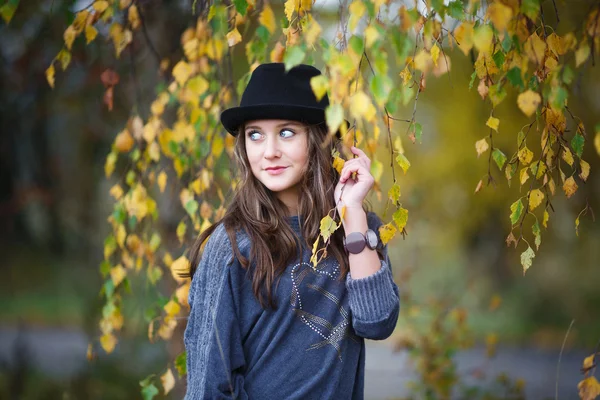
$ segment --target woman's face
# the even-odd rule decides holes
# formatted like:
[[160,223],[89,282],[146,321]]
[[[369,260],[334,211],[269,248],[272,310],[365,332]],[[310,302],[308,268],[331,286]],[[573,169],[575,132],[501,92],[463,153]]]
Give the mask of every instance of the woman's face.
[[307,168],[308,160],[308,139],[307,127],[299,122],[287,120],[272,120],[256,120],[247,122],[244,130],[246,151],[253,175],[269,189],[276,193],[277,197],[293,210],[297,206],[299,184]]

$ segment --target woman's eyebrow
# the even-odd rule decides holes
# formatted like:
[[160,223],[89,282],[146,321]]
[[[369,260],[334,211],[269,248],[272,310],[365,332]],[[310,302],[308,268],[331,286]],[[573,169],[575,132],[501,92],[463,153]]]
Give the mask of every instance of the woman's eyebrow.
[[[302,126],[300,124],[296,122],[285,122],[280,124],[279,123],[276,127],[276,128],[280,128],[286,126],[292,126],[297,128]],[[246,126],[244,130],[252,129],[261,130],[262,130],[262,127],[253,125],[251,126]]]

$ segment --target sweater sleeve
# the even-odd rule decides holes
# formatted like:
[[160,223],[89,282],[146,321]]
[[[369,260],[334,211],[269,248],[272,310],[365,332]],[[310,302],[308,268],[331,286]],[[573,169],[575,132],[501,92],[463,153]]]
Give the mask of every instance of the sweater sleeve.
[[[399,313],[399,290],[394,281],[390,262],[387,252],[387,245],[385,245],[380,253],[381,267],[375,274],[359,279],[352,279],[351,274],[347,274],[346,283],[349,295],[349,303],[352,313],[352,325],[357,335],[368,339],[379,340],[385,339],[391,335],[395,328]],[[383,224],[375,213],[369,212],[367,216],[368,226],[379,235],[379,227]]]
[[200,263],[192,280],[189,296],[191,310],[184,336],[187,359],[187,383],[186,400],[209,399],[228,399],[233,398],[243,400],[248,398],[244,388],[244,374],[245,362],[239,325],[232,289],[229,261],[232,256],[231,245],[223,225],[219,225],[207,241]]

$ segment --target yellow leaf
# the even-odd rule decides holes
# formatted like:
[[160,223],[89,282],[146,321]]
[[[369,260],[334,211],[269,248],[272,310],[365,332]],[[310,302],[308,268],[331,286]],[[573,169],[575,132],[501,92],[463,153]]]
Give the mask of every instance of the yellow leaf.
[[412,75],[407,65],[402,71],[400,74],[401,78],[402,76],[403,84],[404,86],[408,86],[412,79]]
[[550,50],[558,57],[566,53],[565,45],[563,39],[555,33],[553,32],[547,37],[546,41]]
[[158,330],[158,335],[164,340],[170,340],[177,325],[177,321],[175,318],[171,317],[167,317],[161,325]]
[[525,51],[530,60],[536,63],[541,65],[543,60],[547,45],[538,35],[535,31],[527,40],[524,45]]
[[533,152],[531,152],[525,145],[518,153],[518,157],[520,161],[524,166],[529,165],[533,158]]
[[414,59],[414,68],[421,71],[426,72],[429,68],[431,61],[431,54],[426,51],[425,49],[421,49],[417,54]]
[[341,173],[341,172],[345,163],[345,162],[342,158],[335,156],[333,162],[333,166],[337,171],[340,175]]
[[369,25],[365,30],[365,46],[368,50],[379,37],[379,33],[377,29],[372,25]]
[[395,235],[397,231],[396,227],[391,223],[389,223],[379,227],[379,231],[381,240],[384,245],[386,245]]
[[123,268],[120,264],[110,269],[110,272],[111,278],[115,287],[117,287],[123,280],[126,276],[127,274],[125,268]]
[[286,17],[290,23],[292,21],[293,13],[297,11],[299,6],[299,0],[287,0],[284,5],[284,10]]
[[68,50],[63,48],[58,54],[55,58],[60,62],[62,70],[65,71],[68,66],[70,63],[72,58],[71,54]]
[[134,144],[134,141],[128,129],[125,129],[118,134],[115,139],[115,149],[121,152],[125,153],[130,151]]
[[599,156],[600,154],[600,130],[598,133],[597,131],[594,140],[594,145],[596,150]]
[[313,244],[311,257],[310,260],[314,268],[316,266],[318,261],[317,258],[317,252],[319,241],[321,236],[319,234]]
[[475,29],[473,38],[473,42],[475,47],[479,52],[484,53],[490,53],[490,49],[492,44],[493,36],[493,31],[489,25],[481,25]]
[[498,32],[503,33],[506,28],[512,17],[513,13],[511,8],[499,2],[495,2],[488,6],[487,14],[489,18]]
[[397,226],[400,231],[404,230],[405,227],[407,223],[408,217],[408,210],[401,207],[396,210],[393,215],[393,219]]
[[474,30],[473,28],[474,24],[470,22],[464,22],[456,28],[454,32],[454,36],[457,42],[458,46],[465,55],[468,55],[474,44],[473,40]]
[[580,164],[581,172],[579,175],[580,178],[585,182],[586,182],[590,172],[590,164],[583,160],[580,160]]
[[431,56],[435,66],[437,66],[440,52],[440,50],[436,43],[434,43],[434,44],[430,51]]
[[563,149],[562,153],[562,157],[565,162],[570,166],[573,166],[574,162],[574,160],[573,155],[568,147],[563,146],[562,149]]
[[371,163],[370,173],[372,175],[376,182],[379,182],[383,173],[383,165],[380,160],[374,159],[373,159]]
[[107,0],[99,0],[97,1],[95,1],[93,5],[94,10],[98,12],[99,13],[101,13],[107,9],[109,5]]
[[46,72],[46,76],[48,83],[51,88],[54,88],[55,82],[55,69],[53,64],[52,64],[47,68]]
[[119,200],[123,194],[123,190],[119,184],[116,184],[110,189],[109,194],[115,198],[115,200]]
[[534,114],[538,107],[541,102],[541,98],[539,94],[531,90],[522,93],[518,96],[517,103],[519,108],[523,113],[529,117]]
[[587,41],[583,41],[580,45],[575,54],[576,67],[578,67],[586,61],[589,57],[591,53],[591,51],[590,46]]
[[483,153],[489,149],[489,145],[485,137],[475,143],[476,150],[478,155],[478,157]]
[[175,379],[173,374],[170,368],[161,376],[161,381],[163,386],[164,392],[165,396],[166,395],[172,390],[175,385]]
[[272,35],[275,31],[276,27],[276,23],[274,14],[271,8],[268,4],[266,4],[263,9],[263,10],[260,15],[259,20],[260,23],[267,28],[267,29]]
[[498,131],[499,123],[500,122],[499,119],[494,117],[490,116],[486,123],[487,126],[496,131]]
[[134,189],[127,194],[124,199],[124,204],[127,211],[129,215],[135,215],[139,223],[148,213],[148,199],[146,190],[141,184],[137,184]]
[[309,46],[313,46],[316,41],[320,35],[322,31],[322,27],[318,24],[316,20],[312,19],[311,18],[309,28],[305,31],[305,36],[306,42]]
[[176,260],[171,263],[170,267],[173,279],[178,282],[182,282],[187,279],[181,277],[180,274],[185,274],[189,273],[190,266],[190,262],[185,256],[181,256]]
[[227,33],[226,37],[228,42],[229,47],[234,47],[237,43],[241,42],[242,38],[240,33],[238,29],[236,28],[228,33]]
[[364,116],[367,121],[372,122],[376,115],[376,110],[371,101],[369,97],[362,91],[358,91],[351,97],[350,102],[350,111],[353,117],[354,118],[359,119]]
[[136,5],[134,4],[129,7],[128,12],[128,20],[132,29],[135,30],[141,25],[141,22],[139,12]]
[[587,370],[591,369],[594,365],[595,354],[592,354],[584,359],[582,369]]
[[529,178],[528,172],[528,168],[523,168],[520,173],[520,184],[523,185]]
[[346,205],[343,205],[340,213],[340,219],[343,221],[345,217],[346,209]]
[[584,379],[578,383],[579,396],[583,400],[593,400],[600,396],[600,384],[594,376],[591,376]]
[[578,187],[573,177],[570,177],[564,181],[563,189],[567,197],[568,198],[569,198],[577,191]]
[[104,168],[106,177],[109,178],[112,174],[114,170],[117,157],[116,153],[112,152],[107,156],[107,157]]
[[71,24],[65,31],[63,35],[64,40],[66,46],[68,50],[71,50],[73,42],[75,39],[77,35],[77,33],[75,29]]
[[224,149],[224,141],[222,136],[218,135],[217,135],[213,138],[212,149],[212,154],[217,158],[221,155]]
[[350,33],[353,33],[358,23],[366,11],[366,7],[361,0],[355,0],[350,4],[349,8],[349,12],[350,18],[348,24],[349,29]]
[[167,173],[166,175],[165,171],[161,171],[158,176],[157,181],[157,183],[159,187],[160,192],[163,193],[166,186],[167,180]]
[[188,300],[191,281],[188,281],[188,282],[177,289],[175,293],[179,303],[185,306],[189,306]]
[[86,45],[87,44],[88,44],[94,40],[97,36],[98,32],[95,27],[91,25],[87,25],[85,28]]
[[124,247],[125,240],[126,236],[126,230],[124,226],[125,225],[120,224],[117,229],[117,237],[116,235],[117,242],[120,247]]
[[529,203],[529,207],[532,212],[536,207],[540,205],[544,198],[545,197],[543,192],[538,189],[535,189],[531,191]]
[[284,57],[285,53],[285,47],[280,43],[282,42],[277,42],[274,48],[273,49],[270,53],[270,61],[275,63],[279,63],[283,62]]
[[172,73],[175,79],[181,87],[183,86],[190,76],[192,72],[192,67],[184,61],[179,61],[173,69]]
[[326,93],[329,83],[327,77],[321,74],[311,78],[310,83],[312,89],[318,102],[320,101]]
[[336,222],[331,218],[332,217],[328,215],[321,219],[320,224],[320,233],[323,238],[324,242],[325,241],[329,240],[330,236],[337,230],[338,226]]
[[549,213],[546,211],[544,211],[543,217],[543,221],[542,223],[545,228],[547,228],[547,224],[549,220]]
[[167,314],[167,315],[172,317],[177,315],[180,312],[181,308],[179,304],[172,300],[170,300],[163,308]]
[[148,148],[148,154],[151,160],[155,162],[158,162],[160,158],[160,148],[157,142],[152,142]]
[[111,354],[114,349],[117,343],[117,340],[115,336],[109,333],[108,334],[104,334],[100,339],[100,343],[105,352]]

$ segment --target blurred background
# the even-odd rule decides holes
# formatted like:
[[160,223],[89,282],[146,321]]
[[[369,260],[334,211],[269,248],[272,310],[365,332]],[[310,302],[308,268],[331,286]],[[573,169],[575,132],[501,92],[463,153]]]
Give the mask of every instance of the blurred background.
[[[88,5],[86,1],[22,1],[10,25],[0,23],[0,248],[2,252],[0,290],[0,399],[125,399],[141,397],[139,382],[151,374],[160,374],[182,347],[182,343],[148,342],[142,309],[152,296],[142,284],[133,287],[126,304],[127,321],[115,352],[107,356],[95,345],[91,361],[86,358],[89,343],[98,341],[101,307],[99,266],[113,201],[108,192],[114,181],[105,179],[104,162],[116,134],[122,129],[133,109],[145,117],[163,78],[157,72],[160,59],[178,60],[181,56],[180,35],[194,23],[190,1],[140,0],[150,43],[139,34],[117,61],[111,44],[102,38],[88,46],[76,41],[68,72],[57,72],[55,89],[50,88],[43,73],[63,45],[63,32],[73,19],[73,12]],[[394,272],[403,294],[403,311],[393,336],[384,342],[369,343],[366,384],[366,398],[420,398],[419,385],[431,378],[418,371],[435,369],[419,362],[445,360],[470,393],[455,398],[475,398],[481,394],[472,388],[480,384],[500,398],[519,398],[504,387],[523,388],[528,399],[553,398],[559,353],[566,333],[573,319],[560,364],[559,388],[562,398],[576,398],[582,358],[592,353],[600,337],[600,245],[600,228],[589,213],[581,218],[578,237],[575,232],[575,217],[588,205],[600,213],[599,157],[592,143],[600,109],[600,71],[590,63],[577,77],[569,96],[569,108],[584,121],[588,134],[583,157],[591,166],[590,178],[568,202],[561,190],[555,198],[548,228],[542,230],[542,245],[525,277],[518,257],[525,248],[506,248],[505,239],[510,230],[509,205],[520,196],[516,179],[509,188],[503,175],[492,165],[495,184],[474,193],[476,184],[488,174],[487,154],[478,159],[474,143],[485,136],[490,107],[469,84],[473,61],[460,52],[447,49],[452,68],[449,74],[429,78],[417,105],[417,119],[423,126],[422,144],[413,144],[404,135],[406,125],[396,125],[412,167],[400,180],[403,206],[410,211],[407,238],[396,237],[389,245]],[[502,125],[493,142],[509,156],[516,147],[516,133],[529,121],[516,107],[516,93],[511,93],[495,112]],[[174,192],[165,196],[160,223],[163,234],[176,242],[175,227],[184,212]],[[586,15],[587,2],[558,2],[560,19],[557,33],[573,30]],[[109,66],[122,77],[114,92],[114,111],[108,111],[102,100],[104,89],[99,75]],[[335,28],[337,4],[320,8],[319,21]],[[377,158],[389,166],[388,137],[382,136]],[[249,67],[240,48],[234,68],[241,75]],[[385,220],[385,201],[372,196],[372,208]],[[399,107],[396,118],[408,118],[414,105]],[[393,178],[388,170],[383,177],[384,198]],[[529,147],[539,152],[539,133],[534,133]],[[182,383],[168,396],[182,398]],[[551,12],[546,23],[557,26]],[[434,340],[443,331],[447,341]],[[496,376],[506,371],[506,382]],[[165,293],[172,289],[165,281]]]

